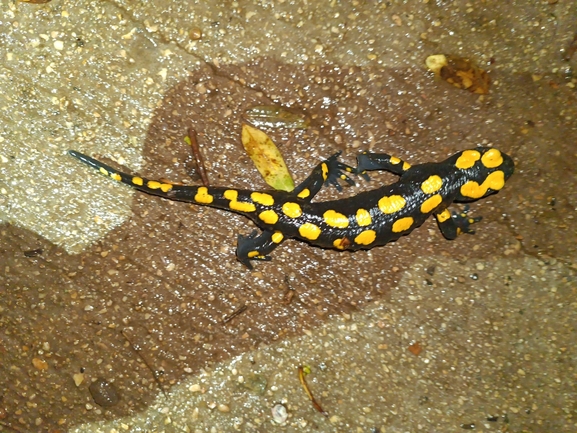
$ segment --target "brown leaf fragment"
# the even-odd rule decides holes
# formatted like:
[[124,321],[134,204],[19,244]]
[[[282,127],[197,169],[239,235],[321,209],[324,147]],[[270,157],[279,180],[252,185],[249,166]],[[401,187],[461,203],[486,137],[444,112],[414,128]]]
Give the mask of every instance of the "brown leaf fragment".
[[422,347],[419,342],[416,342],[414,343],[408,347],[408,349],[413,355],[418,356],[422,351]]
[[486,71],[482,70],[472,61],[468,59],[454,56],[450,56],[440,54],[429,56],[426,60],[426,64],[429,69],[446,81],[456,87],[467,90],[473,93],[480,94],[487,94],[489,90],[490,78]]

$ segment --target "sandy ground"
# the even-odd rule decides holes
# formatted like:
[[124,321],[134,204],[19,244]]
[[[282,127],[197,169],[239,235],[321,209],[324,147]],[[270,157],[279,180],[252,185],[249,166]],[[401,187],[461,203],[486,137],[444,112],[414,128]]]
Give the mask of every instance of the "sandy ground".
[[[577,5],[564,1],[522,2],[224,2],[220,5],[186,2],[71,2],[55,0],[45,5],[5,2],[0,5],[0,115],[4,126],[0,135],[0,432],[232,432],[308,431],[329,432],[445,432],[472,429],[490,432],[573,432],[577,430],[576,276],[577,130],[575,27]],[[234,259],[237,234],[248,234],[255,228],[242,217],[215,210],[166,201],[132,191],[90,171],[65,153],[73,148],[148,176],[190,182],[191,160],[183,139],[188,127],[196,129],[213,185],[266,189],[239,142],[243,112],[254,105],[279,104],[305,114],[312,120],[306,130],[269,129],[297,180],[304,179],[319,160],[341,149],[343,160],[353,165],[359,150],[385,151],[413,163],[440,160],[456,151],[480,145],[493,145],[515,158],[516,172],[502,192],[472,205],[472,213],[483,216],[475,234],[446,242],[432,220],[398,242],[369,251],[339,253],[288,240],[273,253],[273,260],[248,271]],[[426,71],[423,60],[436,52],[467,57],[488,71],[492,82],[488,96],[457,89]],[[332,189],[320,193],[319,200],[353,194],[394,178],[379,175],[339,193]],[[299,381],[298,366],[311,368],[306,380],[326,415],[314,409]],[[289,415],[283,423],[273,421],[272,408],[281,404]]]

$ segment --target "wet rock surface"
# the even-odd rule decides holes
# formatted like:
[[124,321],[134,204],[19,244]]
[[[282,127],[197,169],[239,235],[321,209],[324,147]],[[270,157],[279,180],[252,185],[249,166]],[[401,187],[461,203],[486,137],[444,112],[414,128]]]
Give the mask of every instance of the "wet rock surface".
[[[141,174],[190,183],[190,152],[182,140],[188,126],[196,129],[213,185],[253,188],[266,188],[240,146],[241,114],[253,105],[282,104],[306,113],[312,121],[308,130],[267,130],[281,149],[297,181],[305,178],[319,159],[343,149],[343,160],[353,165],[356,152],[367,149],[395,154],[413,164],[442,158],[455,151],[488,143],[514,156],[518,169],[501,193],[473,205],[474,214],[484,216],[476,235],[445,241],[432,221],[392,245],[352,254],[315,248],[290,240],[274,251],[273,260],[249,272],[234,259],[235,239],[254,230],[251,223],[236,215],[135,194],[128,211],[130,217],[81,253],[73,254],[18,224],[2,224],[0,233],[0,431],[62,431],[84,422],[110,420],[144,411],[162,391],[169,393],[182,380],[210,370],[219,362],[318,330],[337,317],[364,317],[362,312],[376,305],[404,309],[403,315],[384,313],[365,321],[378,329],[439,329],[439,334],[422,341],[425,352],[446,359],[429,370],[404,353],[423,335],[380,336],[371,365],[362,365],[353,348],[333,359],[339,374],[328,391],[316,395],[347,419],[376,418],[352,411],[373,403],[343,405],[338,389],[347,373],[366,370],[378,378],[384,367],[405,372],[405,376],[384,375],[378,387],[370,390],[370,381],[355,382],[350,391],[368,388],[368,394],[383,396],[415,387],[420,374],[426,374],[427,393],[410,392],[421,403],[457,400],[459,419],[445,429],[486,419],[481,414],[522,413],[514,417],[520,430],[538,422],[560,432],[574,420],[575,408],[565,401],[523,402],[515,387],[528,392],[546,385],[560,398],[570,394],[557,370],[560,364],[570,376],[575,370],[570,344],[542,345],[546,334],[564,342],[571,325],[563,306],[573,302],[568,288],[533,298],[508,283],[508,266],[490,267],[493,260],[531,258],[541,264],[514,264],[520,274],[534,275],[539,284],[521,283],[535,293],[549,281],[572,282],[577,240],[574,218],[576,181],[575,80],[569,71],[543,69],[531,70],[522,62],[516,71],[504,63],[505,50],[489,70],[493,81],[492,93],[482,98],[457,90],[427,74],[418,60],[405,67],[357,66],[325,61],[295,65],[273,58],[261,57],[232,65],[217,62],[195,65],[153,105],[143,148]],[[61,192],[56,198],[29,193],[36,207],[56,209],[51,220],[39,211],[38,225],[62,227],[67,218],[91,210],[69,237],[82,237],[99,215],[120,219],[128,189],[86,171],[76,178],[88,189],[77,194],[63,213],[66,189],[61,173],[44,185]],[[63,129],[79,124],[89,140],[109,141],[106,134],[92,136],[92,120],[97,124],[121,92],[106,93],[104,84],[96,116],[84,116],[74,87],[68,99],[75,101],[60,124]],[[246,371],[267,378],[267,389],[291,390],[294,364],[314,359],[315,365],[326,363],[332,340],[318,337],[289,362],[286,379],[272,383],[273,371]],[[5,167],[18,163],[18,173],[44,152],[26,150],[27,154],[2,152],[0,203],[3,213],[19,178]],[[236,416],[232,397],[243,386],[235,386],[228,396],[199,403],[199,417]],[[384,174],[339,193],[332,189],[321,192],[319,200],[339,198],[395,179]],[[512,399],[492,401],[485,409],[473,396],[452,399],[466,389],[494,389]],[[289,406],[289,422],[307,416],[310,404],[295,381],[295,396]],[[20,103],[22,119],[50,104],[39,101],[23,86]],[[483,377],[465,360],[482,355],[485,344],[500,364],[483,364]],[[463,20],[490,33],[491,9]],[[498,288],[493,299],[484,297],[489,288],[473,286],[470,274],[489,279]],[[434,270],[422,277],[405,278],[421,257],[438,257],[421,265]],[[127,144],[120,154],[94,148],[91,154],[106,159],[136,152]],[[542,335],[536,329],[524,336],[522,331],[551,313]],[[443,345],[444,325],[453,331],[449,353],[435,350]],[[124,131],[142,124],[135,114],[119,123]],[[26,174],[26,189],[40,183],[39,169]],[[539,266],[546,270],[561,266],[558,281],[534,270]],[[90,388],[102,378],[115,388],[103,387],[96,400]],[[267,395],[266,413],[284,397],[281,392]],[[453,367],[470,380],[451,388]],[[418,422],[395,407],[405,428]],[[378,420],[386,427],[398,419],[389,412]],[[18,142],[38,141],[43,126]],[[111,207],[92,209],[97,193]],[[470,306],[481,301],[489,324]],[[535,19],[548,16],[548,10],[525,11]],[[503,323],[518,323],[518,331],[503,332]],[[312,410],[316,430],[333,431],[318,420]],[[25,205],[9,204],[11,215],[17,215]],[[539,370],[550,372],[552,379],[526,373]],[[248,308],[228,322],[224,320],[245,304]],[[419,47],[417,53],[430,54],[439,47]],[[503,38],[510,50],[519,41]],[[66,146],[87,143],[66,138]],[[401,24],[411,18],[395,11]],[[113,114],[102,123],[117,125]],[[463,293],[473,296],[463,307]],[[105,84],[108,70],[99,66]],[[518,350],[498,357],[511,346]],[[443,393],[430,384],[442,383]],[[549,29],[539,35],[549,41]],[[532,298],[529,312],[522,306]],[[464,14],[450,10],[453,19]],[[323,385],[311,380],[315,391]],[[381,414],[392,406],[378,406]],[[541,407],[562,408],[541,412]],[[504,301],[511,309],[499,310]],[[521,356],[527,365],[516,365]],[[398,307],[404,295],[406,307]],[[45,169],[47,177],[57,170]]]

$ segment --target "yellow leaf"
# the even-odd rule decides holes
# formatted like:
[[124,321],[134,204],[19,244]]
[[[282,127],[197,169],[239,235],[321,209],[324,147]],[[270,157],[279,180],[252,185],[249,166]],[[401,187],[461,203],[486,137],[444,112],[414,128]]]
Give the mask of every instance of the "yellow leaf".
[[242,124],[242,140],[243,146],[267,184],[276,190],[291,191],[294,189],[294,183],[280,152],[272,140],[262,131],[247,124]]

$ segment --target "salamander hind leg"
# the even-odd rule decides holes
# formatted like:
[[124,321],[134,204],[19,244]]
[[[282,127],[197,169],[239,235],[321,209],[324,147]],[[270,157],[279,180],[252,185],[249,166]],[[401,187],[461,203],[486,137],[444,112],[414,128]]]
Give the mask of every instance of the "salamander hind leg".
[[339,161],[338,158],[341,152],[338,152],[316,166],[311,173],[301,184],[297,186],[293,192],[298,197],[309,202],[319,192],[323,185],[333,184],[339,191],[343,190],[338,180],[342,180],[351,186],[356,183],[345,173],[354,173],[355,169]]
[[253,265],[249,262],[252,260],[269,261],[271,260],[269,254],[283,241],[284,237],[279,231],[274,231],[266,230],[259,235],[256,234],[259,233],[255,230],[248,236],[239,235],[237,243],[237,252],[236,252],[238,260],[248,268],[253,269]]
[[474,234],[475,230],[470,228],[472,225],[482,220],[482,217],[472,217],[468,215],[470,207],[467,204],[461,212],[451,212],[447,209],[435,215],[440,229],[445,238],[452,240],[461,234],[465,233],[470,234]]

